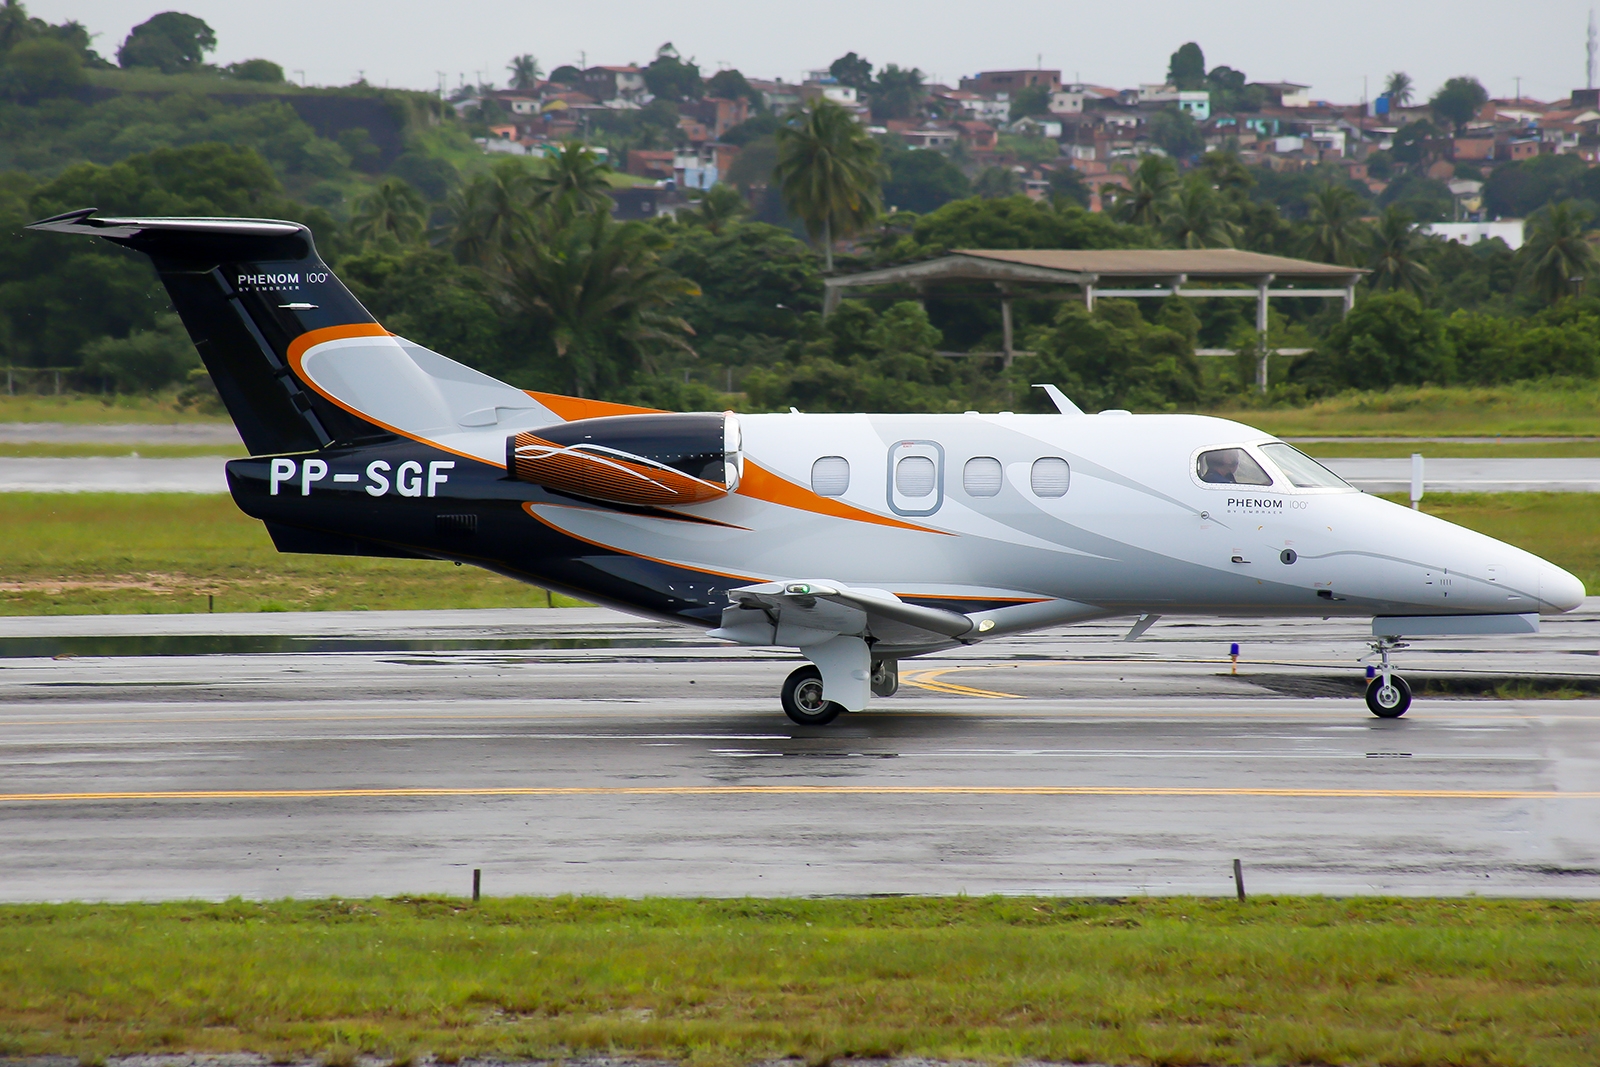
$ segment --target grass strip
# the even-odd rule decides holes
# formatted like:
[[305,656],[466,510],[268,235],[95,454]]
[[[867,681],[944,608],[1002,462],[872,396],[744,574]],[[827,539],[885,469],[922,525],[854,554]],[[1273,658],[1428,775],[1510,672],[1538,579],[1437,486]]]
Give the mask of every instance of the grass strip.
[[[7,494],[0,495],[0,606],[2,615],[179,613],[256,611],[422,609],[548,606],[545,591],[471,566],[457,567],[448,562],[278,553],[261,523],[243,514],[225,494]],[[579,603],[556,594],[548,603],[559,606]]]
[[1590,1065],[1600,1060],[1600,909],[1596,902],[1289,898],[1092,900],[954,897],[852,900],[519,898],[470,903],[452,898],[0,907],[0,1056],[73,1055],[88,1063],[111,1053],[242,1050],[346,1062],[357,1053],[388,1057],[639,1055],[711,1065],[795,1055],[814,1065],[847,1055],[1164,1064],[1323,1063]]
[[89,458],[112,457],[174,458],[218,457],[218,467],[227,459],[247,456],[243,445],[135,443],[124,444],[73,442],[27,442],[23,443],[0,443],[0,458]]
[[1279,436],[1386,436],[1390,435],[1537,436],[1593,436],[1600,432],[1600,383],[1588,379],[1536,381],[1491,387],[1397,387],[1384,392],[1350,392],[1297,407],[1243,407],[1207,412],[1255,426]]

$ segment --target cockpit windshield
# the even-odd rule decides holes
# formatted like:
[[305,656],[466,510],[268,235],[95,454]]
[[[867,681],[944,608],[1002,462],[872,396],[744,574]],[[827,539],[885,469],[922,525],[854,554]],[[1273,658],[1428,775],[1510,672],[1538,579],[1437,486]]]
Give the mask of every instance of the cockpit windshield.
[[1296,488],[1352,488],[1348,483],[1313,459],[1287,443],[1275,442],[1260,446],[1263,453],[1269,457],[1288,478]]
[[1251,455],[1242,448],[1225,448],[1203,452],[1198,456],[1196,471],[1201,481],[1212,484],[1232,484],[1266,486],[1272,484],[1272,479]]

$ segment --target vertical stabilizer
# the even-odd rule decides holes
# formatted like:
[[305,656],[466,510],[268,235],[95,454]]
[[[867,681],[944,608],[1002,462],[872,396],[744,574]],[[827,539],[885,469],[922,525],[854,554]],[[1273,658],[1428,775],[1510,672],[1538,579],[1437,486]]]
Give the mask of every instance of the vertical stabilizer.
[[91,208],[36,222],[29,229],[96,236],[149,255],[249,451],[258,455],[314,450],[336,442],[370,437],[388,430],[330,402],[298,376],[290,358],[293,343],[309,334],[319,338],[387,334],[319,258],[310,230],[296,223],[270,220],[211,218],[96,218]]

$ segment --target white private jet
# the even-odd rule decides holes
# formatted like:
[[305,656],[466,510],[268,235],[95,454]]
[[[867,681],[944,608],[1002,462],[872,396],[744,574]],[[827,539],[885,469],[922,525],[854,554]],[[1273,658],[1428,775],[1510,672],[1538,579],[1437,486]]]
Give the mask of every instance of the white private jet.
[[269,219],[99,218],[91,208],[36,222],[31,229],[97,236],[150,255],[252,456],[226,465],[237,505],[264,522],[280,551],[435,558],[467,563],[628,611],[708,628],[711,636],[745,645],[795,647],[809,662],[787,678],[781,705],[794,722],[818,726],[896,690],[898,660],[1019,632],[1104,617],[1135,616],[1134,639],[1160,616],[1371,617],[1378,668],[1369,668],[1368,708],[1383,718],[1404,715],[1412,696],[1388,656],[1404,636],[1536,632],[1540,615],[1573,610],[1586,592],[1575,576],[1519,548],[1360,492],[1291,446],[1245,424],[1197,415],[1085,414],[1049,385],[1058,414],[791,414],[669,413],[517,389],[386,331],[321,262],[306,227]]

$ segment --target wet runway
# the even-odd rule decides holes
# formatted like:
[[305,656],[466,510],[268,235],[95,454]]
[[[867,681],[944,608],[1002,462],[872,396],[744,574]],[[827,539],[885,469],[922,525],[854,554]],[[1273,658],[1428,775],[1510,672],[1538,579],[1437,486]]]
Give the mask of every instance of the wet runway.
[[[1232,893],[1231,859],[1240,857],[1251,892],[1569,895],[1600,894],[1600,700],[1420,696],[1405,720],[1375,720],[1359,700],[1364,624],[1314,621],[1265,625],[1165,619],[1132,645],[1118,622],[1013,638],[903,664],[901,693],[825,728],[795,728],[779,711],[775,692],[796,660],[781,652],[715,646],[696,632],[588,610],[4,619],[0,633],[0,900],[105,899],[466,892],[478,867],[488,894]],[[1398,654],[1412,682],[1473,693],[1521,678],[1524,692],[1561,687],[1600,692],[1600,599],[1531,636],[1430,641]],[[1232,641],[1243,647],[1236,677],[1226,655]]]

